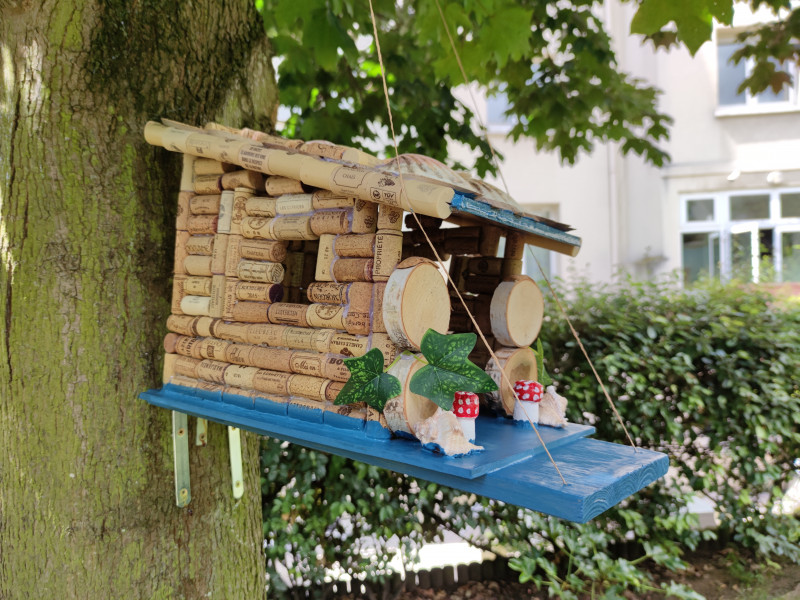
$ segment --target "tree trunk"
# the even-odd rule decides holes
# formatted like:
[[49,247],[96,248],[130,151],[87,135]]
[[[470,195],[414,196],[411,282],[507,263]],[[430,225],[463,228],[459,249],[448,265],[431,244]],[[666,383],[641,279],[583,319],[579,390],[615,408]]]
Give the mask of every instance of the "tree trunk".
[[232,498],[225,427],[212,424],[207,448],[191,448],[192,503],[177,509],[174,498],[170,413],[139,401],[137,393],[160,384],[164,324],[168,313],[175,210],[180,171],[179,156],[146,145],[141,134],[146,120],[163,116],[197,124],[213,119],[230,124],[270,128],[276,97],[268,43],[252,0],[68,0],[39,2],[0,0],[0,598],[255,598],[265,595],[257,437],[242,436],[246,492],[239,502]]

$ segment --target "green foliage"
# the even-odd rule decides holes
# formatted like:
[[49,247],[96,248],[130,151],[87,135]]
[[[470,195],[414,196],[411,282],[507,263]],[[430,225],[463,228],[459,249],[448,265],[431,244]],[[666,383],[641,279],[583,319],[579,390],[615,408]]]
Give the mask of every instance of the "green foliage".
[[[800,526],[796,520],[773,512],[800,453],[800,305],[781,309],[768,294],[750,285],[702,286],[684,292],[669,283],[626,283],[615,289],[580,284],[571,290],[568,311],[637,444],[668,452],[676,476],[660,481],[582,526],[439,486],[415,481],[381,469],[270,440],[265,449],[265,531],[269,566],[291,553],[296,563],[290,571],[297,581],[322,581],[323,567],[336,565],[358,577],[378,577],[392,555],[384,541],[396,533],[407,556],[442,528],[464,533],[477,546],[510,556],[522,580],[531,580],[558,598],[642,596],[655,591],[693,600],[700,596],[676,582],[654,582],[652,571],[676,572],[685,566],[681,553],[717,536],[716,530],[697,530],[697,518],[686,509],[693,496],[704,495],[715,501],[723,529],[736,543],[753,549],[766,559],[782,556],[800,563]],[[560,393],[569,398],[569,418],[578,422],[593,421],[599,439],[626,442],[564,321],[553,316],[543,326],[544,352]],[[634,559],[615,558],[616,548],[633,540],[640,552]],[[377,535],[375,553],[365,553],[368,535]]]
[[384,357],[380,349],[374,347],[361,357],[347,358],[343,361],[350,371],[351,376],[336,398],[335,404],[339,405],[364,402],[371,407],[382,412],[386,403],[389,399],[398,395],[402,392],[402,386],[396,377],[383,371]]
[[546,371],[544,363],[544,351],[541,337],[539,337],[536,342],[536,346],[534,352],[536,356],[537,366],[537,378],[539,383],[546,387],[552,385],[553,381],[552,379]]
[[631,32],[636,34],[653,35],[660,31],[671,22],[675,24],[678,33],[676,39],[685,44],[692,54],[695,54],[702,44],[712,37],[714,19],[724,25],[731,25],[733,17],[733,3],[716,0],[692,0],[688,2],[678,2],[674,0],[642,0],[631,24]]
[[497,390],[497,385],[485,371],[470,361],[467,357],[474,347],[477,340],[476,334],[470,333],[443,335],[429,328],[421,340],[420,350],[429,363],[417,371],[411,378],[409,389],[414,393],[426,397],[445,410],[452,410],[455,392],[461,391],[483,393]]
[[[659,166],[669,158],[658,145],[665,140],[670,119],[656,109],[657,90],[620,71],[601,19],[601,3],[593,0],[571,0],[550,4],[533,0],[441,1],[442,9],[468,79],[493,94],[505,92],[510,104],[507,114],[513,122],[511,137],[532,139],[540,150],[557,150],[564,162],[574,163],[581,152],[590,152],[597,142],[618,141],[625,153],[632,152]],[[281,101],[292,113],[282,134],[305,139],[323,138],[362,147],[365,140],[373,140],[389,125],[367,0],[327,0],[323,2],[265,0],[256,2],[280,62],[278,72]],[[436,3],[420,0],[398,3],[391,0],[374,0],[375,10],[400,152],[424,153],[446,162],[448,143],[456,140],[478,151],[474,168],[482,175],[494,169],[489,160],[490,150],[470,108],[457,99],[450,89],[465,83]]]

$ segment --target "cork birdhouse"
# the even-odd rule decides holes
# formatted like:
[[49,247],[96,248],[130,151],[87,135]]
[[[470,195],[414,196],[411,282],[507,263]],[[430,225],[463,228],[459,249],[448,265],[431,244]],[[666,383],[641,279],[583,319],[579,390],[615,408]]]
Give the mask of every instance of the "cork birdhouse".
[[[579,522],[586,521],[667,472],[666,455],[590,439],[593,427],[565,422],[560,396],[542,400],[537,424],[515,425],[515,381],[537,381],[537,358],[531,347],[539,334],[544,312],[543,294],[534,280],[521,273],[525,245],[535,245],[573,256],[580,250],[580,241],[567,226],[527,213],[504,192],[426,157],[408,154],[385,162],[358,150],[326,142],[304,142],[214,125],[201,129],[167,121],[146,124],[147,142],[184,155],[178,204],[172,307],[167,323],[163,388],[142,393],[144,400],[163,408],[325,450]],[[412,389],[414,377],[427,364],[421,348],[430,330],[441,336],[481,332],[489,345],[477,344],[468,359],[496,383],[494,391],[480,394],[480,417],[469,421],[471,441],[462,435],[458,417]],[[350,360],[366,356],[378,348],[385,371],[400,383],[381,411],[365,403],[336,403],[351,378]],[[453,452],[441,440],[450,431],[464,442]],[[478,412],[477,402],[470,401],[469,417]],[[558,477],[544,445],[562,474]]]

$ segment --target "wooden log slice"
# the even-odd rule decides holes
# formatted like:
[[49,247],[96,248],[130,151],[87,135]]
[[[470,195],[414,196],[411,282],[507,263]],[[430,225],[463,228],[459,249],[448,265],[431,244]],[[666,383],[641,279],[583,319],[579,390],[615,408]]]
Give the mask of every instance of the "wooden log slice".
[[383,310],[383,319],[385,327],[393,342],[402,348],[419,349],[422,337],[429,328],[443,334],[447,333],[451,311],[450,300],[445,281],[435,264],[429,261],[412,258],[400,263],[389,278],[384,295]]
[[433,415],[438,407],[429,399],[411,392],[409,387],[412,376],[426,364],[414,357],[403,356],[390,368],[388,372],[398,378],[402,387],[401,394],[389,400],[384,409],[384,415],[391,431],[398,431],[407,433],[416,437],[416,425]]
[[493,295],[490,307],[490,315],[492,327],[492,332],[498,341],[505,346],[525,347],[530,345],[538,335],[543,321],[544,311],[544,301],[542,293],[536,283],[528,276],[515,276],[501,283]]
[[[500,414],[508,416],[513,415],[515,400],[513,389],[514,383],[519,380],[536,380],[538,375],[536,356],[532,349],[528,347],[521,348],[501,348],[494,351],[500,365],[493,359],[489,360],[486,370],[498,386],[498,390],[486,394],[486,399],[490,407]],[[505,373],[508,382],[504,381],[501,372]]]

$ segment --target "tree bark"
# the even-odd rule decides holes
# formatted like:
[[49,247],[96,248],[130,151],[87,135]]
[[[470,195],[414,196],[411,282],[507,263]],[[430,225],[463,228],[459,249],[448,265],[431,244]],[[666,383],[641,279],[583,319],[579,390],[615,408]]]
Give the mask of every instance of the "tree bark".
[[210,426],[208,447],[191,449],[192,503],[177,509],[174,499],[170,414],[138,400],[138,392],[160,385],[164,323],[168,314],[175,210],[180,170],[179,156],[148,146],[141,135],[145,121],[162,116],[199,124],[212,119],[230,124],[271,128],[277,94],[263,25],[251,0],[68,0],[39,2],[0,0],[0,598],[255,598],[265,595],[257,437],[244,434],[245,496],[238,502],[232,498],[225,427]]

